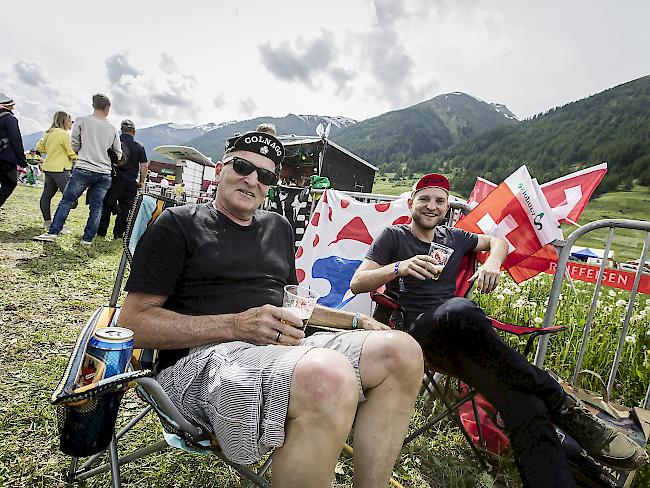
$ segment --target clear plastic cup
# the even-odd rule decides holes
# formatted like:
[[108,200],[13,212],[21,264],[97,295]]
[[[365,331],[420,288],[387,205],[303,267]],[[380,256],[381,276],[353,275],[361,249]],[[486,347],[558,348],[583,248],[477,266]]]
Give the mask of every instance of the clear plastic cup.
[[440,271],[432,278],[437,280],[439,277],[454,251],[453,249],[438,243],[432,242],[430,247],[429,254],[434,260],[436,267]]
[[306,326],[311,316],[320,295],[313,290],[304,286],[292,285],[287,285],[284,287],[283,308],[284,308],[290,311],[300,319],[302,320],[302,330]]

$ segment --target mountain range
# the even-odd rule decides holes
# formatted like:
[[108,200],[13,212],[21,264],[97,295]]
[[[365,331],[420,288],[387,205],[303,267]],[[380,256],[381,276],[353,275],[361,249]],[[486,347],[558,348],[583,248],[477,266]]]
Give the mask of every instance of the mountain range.
[[[453,177],[455,189],[468,193],[478,175],[498,183],[523,163],[542,182],[601,161],[609,161],[609,173],[599,187],[600,191],[630,188],[634,179],[641,185],[650,186],[650,75],[520,121],[505,105],[485,102],[465,93],[456,92],[445,94],[403,109],[392,111],[359,122],[343,116],[299,115],[290,114],[284,117],[259,117],[247,120],[192,126],[169,123],[137,130],[136,139],[145,146],[150,159],[163,159],[152,151],[156,145],[173,144],[193,146],[217,161],[222,155],[225,140],[235,133],[253,130],[262,122],[274,123],[279,134],[315,135],[317,124],[331,124],[330,139],[378,166],[383,172],[418,173],[426,171],[441,171]],[[33,148],[41,133],[24,136],[25,148]]]
[[330,136],[333,140],[372,163],[377,164],[393,161],[404,161],[416,158],[424,154],[431,154],[499,127],[509,127],[517,124],[518,120],[508,108],[501,104],[488,103],[464,93],[456,92],[438,96],[434,98],[403,109],[389,112],[360,122]]

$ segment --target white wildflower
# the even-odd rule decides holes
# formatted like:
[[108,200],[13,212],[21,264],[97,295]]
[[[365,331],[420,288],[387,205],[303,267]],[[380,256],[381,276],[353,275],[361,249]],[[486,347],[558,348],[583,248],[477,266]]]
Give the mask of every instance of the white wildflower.
[[617,307],[621,307],[626,305],[628,302],[626,300],[620,299],[618,300],[617,300],[615,304]]
[[637,343],[636,342],[636,335],[634,334],[630,334],[632,335],[626,335],[625,338],[625,342],[633,344]]
[[504,288],[503,290],[503,294],[506,295],[512,295],[513,293],[513,291],[509,288]]
[[597,300],[596,303],[597,307],[598,307],[602,306],[602,302],[601,300]]
[[535,316],[534,321],[536,324],[540,324],[543,323],[543,319],[540,317],[536,317]]
[[614,297],[616,296],[616,292],[614,290],[610,290],[609,289],[608,294],[610,297]]
[[505,299],[504,295],[500,294],[499,294],[496,296],[497,300],[502,301]]

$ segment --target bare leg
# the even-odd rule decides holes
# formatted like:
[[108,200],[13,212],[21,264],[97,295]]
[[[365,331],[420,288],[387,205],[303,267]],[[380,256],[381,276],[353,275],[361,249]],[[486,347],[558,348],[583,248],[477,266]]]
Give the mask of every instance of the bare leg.
[[323,349],[311,349],[296,365],[292,379],[287,419],[285,426],[286,435],[284,445],[275,452],[273,460],[273,487],[330,488],[334,469],[343,445],[351,428],[358,400],[357,384],[354,370],[344,355],[334,351]]
[[378,488],[387,486],[394,465],[405,438],[416,398],[420,388],[423,372],[423,361],[421,347],[409,335],[395,331],[385,331],[369,334],[364,344],[359,365],[362,383],[367,401],[359,405],[354,432],[354,457],[355,461],[354,484],[356,488]]

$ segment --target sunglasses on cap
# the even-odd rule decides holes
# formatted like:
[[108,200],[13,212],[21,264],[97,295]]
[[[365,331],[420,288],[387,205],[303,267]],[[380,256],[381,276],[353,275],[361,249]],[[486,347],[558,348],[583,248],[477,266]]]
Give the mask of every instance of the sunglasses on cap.
[[253,171],[257,171],[258,181],[264,185],[269,186],[277,184],[278,179],[278,175],[272,171],[262,168],[256,166],[248,160],[238,157],[234,157],[223,161],[224,166],[231,163],[235,172],[242,176],[249,176]]

